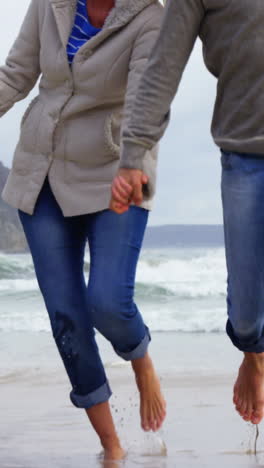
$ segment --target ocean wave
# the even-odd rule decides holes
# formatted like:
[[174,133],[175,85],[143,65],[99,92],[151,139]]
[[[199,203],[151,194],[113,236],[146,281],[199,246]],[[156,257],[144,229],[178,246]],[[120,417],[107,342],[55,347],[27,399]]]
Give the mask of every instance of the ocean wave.
[[[225,328],[226,316],[225,296],[226,292],[226,269],[223,249],[180,249],[171,251],[143,251],[139,262],[136,279],[136,301],[143,315],[145,321],[153,332],[213,333],[223,332]],[[0,254],[0,294],[1,298],[0,319],[0,329],[6,331],[19,331],[50,332],[50,324],[38,286],[35,276],[31,256],[27,254],[23,255],[10,255]],[[89,268],[89,256],[87,252],[85,259],[85,266],[86,278]]]
[[[0,282],[3,280],[15,279],[13,280],[22,279],[29,279],[35,277],[35,273],[33,263],[30,255],[26,254],[8,255],[4,254],[0,254]],[[88,273],[90,266],[90,261],[85,259],[84,266],[84,271]]]
[[150,301],[148,300],[154,301],[155,300],[164,302],[165,301],[169,301],[175,299],[188,300],[199,299],[203,299],[213,297],[226,297],[226,291],[225,284],[220,284],[214,285],[210,284],[206,284],[202,286],[200,284],[192,283],[173,284],[165,286],[140,283],[136,283],[136,300]]
[[[202,285],[194,283],[171,284],[166,286],[136,282],[135,294],[136,300],[145,302],[154,301],[162,302],[162,303],[176,299],[187,300],[195,300],[204,299],[212,297],[225,297],[226,295],[225,284],[218,284],[214,285],[210,284],[206,284]],[[13,280],[0,280],[0,297],[6,294],[11,295],[19,295],[29,293],[40,294],[38,284],[36,279],[19,279]]]
[[[210,249],[202,251],[186,251],[182,250],[170,252],[144,252],[139,262],[137,271],[136,282],[136,295],[137,299],[142,301],[151,300],[165,301],[173,298],[190,299],[196,299],[210,297],[223,297],[226,293],[226,269],[223,249]],[[32,261],[30,255],[6,255],[2,254],[0,257],[0,294],[8,293],[15,294],[28,291],[37,291],[38,287],[34,272]],[[86,254],[85,263],[85,273],[87,274],[89,270],[89,258]]]
[[143,256],[143,258],[139,263],[137,274],[137,280],[139,292],[143,297],[149,294],[160,294],[167,297],[172,295],[183,298],[201,298],[214,296],[218,297],[226,295],[226,267],[224,253],[223,249],[211,249],[204,252],[186,252],[186,257],[173,257],[173,253],[170,255],[161,254],[156,257]]
[[31,259],[28,255],[10,255],[0,254],[0,280],[11,279],[29,278],[34,276],[34,270],[33,265]]

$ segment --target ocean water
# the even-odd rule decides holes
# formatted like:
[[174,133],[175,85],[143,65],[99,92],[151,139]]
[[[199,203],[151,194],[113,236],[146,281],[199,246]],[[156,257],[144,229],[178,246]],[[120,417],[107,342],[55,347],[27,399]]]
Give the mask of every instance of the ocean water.
[[[136,281],[136,301],[148,325],[153,332],[198,332],[202,333],[223,332],[225,328],[226,316],[226,267],[223,247],[212,248],[189,247],[168,249],[164,248],[148,249],[143,249],[138,266]],[[30,254],[8,254],[0,253],[0,331],[19,331],[50,332],[49,322],[42,298],[39,291]],[[85,270],[87,278],[89,273],[89,252],[86,253]]]

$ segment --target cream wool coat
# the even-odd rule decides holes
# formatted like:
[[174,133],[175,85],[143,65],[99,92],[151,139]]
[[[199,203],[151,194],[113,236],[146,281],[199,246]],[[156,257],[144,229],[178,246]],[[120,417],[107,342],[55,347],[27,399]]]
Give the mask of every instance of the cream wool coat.
[[[139,80],[159,31],[162,17],[162,6],[155,0],[118,0],[108,16],[101,32],[89,41],[77,52],[71,70],[68,64],[66,47],[75,16],[76,0],[32,0],[21,29],[4,66],[0,67],[0,116],[4,115],[16,102],[26,97],[40,76],[39,93],[29,106],[22,120],[20,137],[15,153],[12,168],[2,195],[7,203],[27,213],[32,214],[41,188],[47,175],[53,192],[65,216],[71,216],[99,211],[107,208],[110,200],[111,184],[119,165],[121,132],[125,127],[136,92]],[[144,159],[144,170],[150,178],[142,206],[149,209],[155,189],[156,153],[156,149],[146,152]]]

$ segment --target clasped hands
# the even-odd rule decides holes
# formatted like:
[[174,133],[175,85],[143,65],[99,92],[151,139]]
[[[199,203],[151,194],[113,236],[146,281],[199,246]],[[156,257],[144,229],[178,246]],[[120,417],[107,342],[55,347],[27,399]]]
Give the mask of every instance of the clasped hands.
[[112,183],[111,198],[109,208],[118,214],[122,214],[128,210],[131,203],[133,202],[134,204],[139,206],[143,200],[143,195],[142,186],[148,182],[148,178],[141,170],[133,169],[129,169],[121,168],[118,172]]

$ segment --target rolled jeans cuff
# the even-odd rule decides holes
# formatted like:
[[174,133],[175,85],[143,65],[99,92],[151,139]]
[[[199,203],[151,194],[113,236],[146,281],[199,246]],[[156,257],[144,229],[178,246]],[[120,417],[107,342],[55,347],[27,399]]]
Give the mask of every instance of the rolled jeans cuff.
[[112,394],[108,381],[105,381],[107,382],[94,391],[86,395],[79,395],[75,393],[73,391],[70,393],[70,397],[72,404],[78,408],[81,408],[88,409],[95,405],[108,401]]
[[143,339],[136,348],[135,347],[132,351],[126,352],[120,352],[118,349],[114,348],[116,353],[122,358],[127,361],[129,361],[137,359],[144,357],[147,351],[149,344],[151,340],[151,336],[149,331],[147,327],[146,328],[146,333]]
[[262,353],[264,352],[264,336],[260,336],[258,340],[251,340],[247,339],[239,338],[234,334],[233,328],[229,320],[228,321],[226,327],[226,331],[234,346],[239,350],[243,352]]

